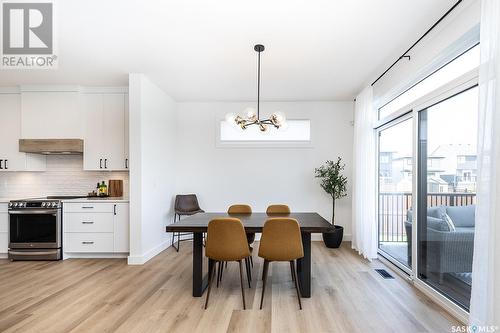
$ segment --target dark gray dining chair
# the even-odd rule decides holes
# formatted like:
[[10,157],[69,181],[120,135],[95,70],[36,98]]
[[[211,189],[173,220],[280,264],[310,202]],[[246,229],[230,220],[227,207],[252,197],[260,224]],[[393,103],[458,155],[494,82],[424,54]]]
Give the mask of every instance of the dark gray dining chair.
[[[176,195],[174,209],[174,219],[173,224],[180,220],[181,216],[188,216],[205,212],[200,208],[197,197],[195,194],[187,194],[183,195]],[[173,232],[172,245],[179,253],[180,243],[182,241],[192,240],[192,238],[181,239],[181,236],[191,235],[189,233]],[[177,248],[175,245],[175,237],[177,233]]]

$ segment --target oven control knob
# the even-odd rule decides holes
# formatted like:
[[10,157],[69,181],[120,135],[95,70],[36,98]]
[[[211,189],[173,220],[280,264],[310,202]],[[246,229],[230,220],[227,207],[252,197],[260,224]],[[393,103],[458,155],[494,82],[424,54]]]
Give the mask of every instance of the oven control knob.
[[41,207],[45,207],[46,203],[44,202],[42,202],[41,205]]
[[8,206],[11,207],[13,206],[12,202],[9,202]]
[[57,203],[56,202],[52,202],[51,206],[54,207],[58,206],[57,205]]

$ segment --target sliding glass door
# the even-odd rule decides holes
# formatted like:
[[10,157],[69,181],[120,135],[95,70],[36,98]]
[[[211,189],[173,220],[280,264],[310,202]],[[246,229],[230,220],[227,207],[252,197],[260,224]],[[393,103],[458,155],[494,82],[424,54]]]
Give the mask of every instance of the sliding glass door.
[[[477,162],[476,142],[477,136],[478,90],[475,86],[423,110],[418,113],[419,124],[418,143],[418,224],[418,261],[417,274],[421,280],[465,309],[469,308],[472,273],[473,239],[474,241]],[[410,225],[409,232],[413,229]]]
[[410,115],[396,119],[378,130],[378,247],[380,253],[403,268],[411,269],[411,245],[409,241],[408,230],[411,230],[413,179],[413,120]]

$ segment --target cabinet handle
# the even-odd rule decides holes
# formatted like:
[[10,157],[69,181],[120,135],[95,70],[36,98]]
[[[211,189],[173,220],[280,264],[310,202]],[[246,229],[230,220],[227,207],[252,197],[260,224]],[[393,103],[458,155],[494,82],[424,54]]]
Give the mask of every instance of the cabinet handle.
[[117,215],[116,210],[116,206],[118,205],[114,204],[114,215]]
[[125,168],[128,169],[128,158],[126,158],[125,161]]
[[105,159],[104,162],[104,168],[107,169],[107,159]]
[[8,167],[8,163],[7,165],[8,162],[8,159],[5,159],[4,162],[4,167],[7,171]]
[[2,164],[3,159],[0,159],[0,169],[3,169]]
[[82,224],[94,224],[94,222],[90,221],[82,221]]
[[95,207],[91,206],[82,206],[82,209],[92,209]]
[[82,241],[82,244],[94,244],[94,242],[92,241]]
[[102,169],[102,159],[100,159],[99,166],[100,164],[100,169]]

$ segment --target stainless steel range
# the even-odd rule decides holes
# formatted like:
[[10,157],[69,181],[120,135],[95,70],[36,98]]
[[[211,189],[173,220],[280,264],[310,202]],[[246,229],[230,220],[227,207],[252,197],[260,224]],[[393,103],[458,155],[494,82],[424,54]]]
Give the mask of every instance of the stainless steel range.
[[12,260],[58,260],[62,259],[62,204],[61,200],[65,199],[80,198],[83,196],[54,196],[50,197],[10,201],[9,205],[9,243],[8,258]]

